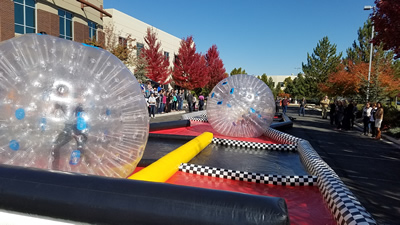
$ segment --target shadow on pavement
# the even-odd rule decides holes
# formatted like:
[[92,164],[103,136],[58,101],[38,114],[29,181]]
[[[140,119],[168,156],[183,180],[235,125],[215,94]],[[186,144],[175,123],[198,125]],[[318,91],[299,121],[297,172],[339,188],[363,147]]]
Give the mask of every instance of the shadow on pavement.
[[294,106],[288,108],[287,115],[296,118],[292,129],[285,130],[285,132],[307,140],[324,160],[331,166],[362,204],[372,215],[376,219],[379,224],[400,224],[400,150],[395,146],[384,141],[378,141],[364,135],[357,129],[346,131],[335,130],[335,126],[330,125],[330,119],[321,119],[321,112],[308,110],[305,117],[298,117],[298,107]]

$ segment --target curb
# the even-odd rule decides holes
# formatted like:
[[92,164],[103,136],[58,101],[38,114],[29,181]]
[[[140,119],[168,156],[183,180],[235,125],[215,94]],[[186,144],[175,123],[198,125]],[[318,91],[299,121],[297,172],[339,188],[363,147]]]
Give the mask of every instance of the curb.
[[[398,140],[383,133],[381,135],[382,139],[384,139],[389,142],[390,142],[396,146],[396,147],[400,149],[400,140]],[[360,131],[362,132],[363,130],[363,124],[357,123],[355,123],[355,127]]]

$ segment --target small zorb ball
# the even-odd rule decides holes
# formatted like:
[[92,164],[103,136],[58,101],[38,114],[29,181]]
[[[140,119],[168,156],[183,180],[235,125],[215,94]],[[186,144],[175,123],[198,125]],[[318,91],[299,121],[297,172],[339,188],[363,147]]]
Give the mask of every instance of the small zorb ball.
[[126,66],[117,58],[109,52],[75,42],[47,35],[27,34],[0,43],[0,163],[12,165],[114,177],[126,177],[132,173],[142,156],[147,142],[149,127],[149,119],[145,100],[138,82]]
[[273,95],[269,87],[262,81],[255,76],[247,75],[233,75],[219,82],[214,88],[208,97],[207,106],[207,118],[214,130],[223,135],[235,137],[257,137],[262,135],[269,127],[273,120],[275,112],[275,103]]

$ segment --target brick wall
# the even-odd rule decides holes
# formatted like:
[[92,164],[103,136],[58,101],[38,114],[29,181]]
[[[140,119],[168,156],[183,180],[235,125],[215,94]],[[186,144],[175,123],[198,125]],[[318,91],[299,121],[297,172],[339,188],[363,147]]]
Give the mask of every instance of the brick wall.
[[98,41],[102,48],[104,48],[105,42],[105,33],[102,31],[98,30],[97,33],[98,37]]
[[37,32],[46,32],[48,35],[59,36],[59,16],[56,14],[51,13],[40,9],[37,9]]
[[14,4],[12,0],[0,0],[0,41],[3,41],[14,37],[15,36],[14,17]]
[[84,40],[88,40],[89,38],[89,28],[88,26],[75,21],[74,24],[74,41],[79,42],[84,42]]

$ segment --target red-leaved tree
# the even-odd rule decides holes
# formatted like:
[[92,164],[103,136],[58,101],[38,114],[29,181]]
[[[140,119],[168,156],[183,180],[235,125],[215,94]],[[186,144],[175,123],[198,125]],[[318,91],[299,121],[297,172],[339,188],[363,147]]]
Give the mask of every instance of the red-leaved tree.
[[166,84],[170,82],[168,78],[170,74],[169,64],[169,60],[165,57],[161,49],[160,50],[161,44],[157,39],[156,33],[150,28],[148,28],[147,33],[144,39],[146,44],[141,51],[141,57],[145,58],[146,63],[146,67],[145,69],[146,73],[146,77],[158,83],[162,84]]
[[[330,74],[326,83],[318,85],[322,90],[332,96],[343,96],[347,97],[352,96],[359,96],[363,97],[366,93],[368,81],[368,72],[369,64],[365,62],[361,62],[355,65],[351,60],[345,63],[341,63],[338,67],[338,71]],[[400,79],[395,77],[391,65],[390,67],[390,62],[376,62],[372,68],[370,82],[370,94],[371,100],[376,101],[381,100],[385,97],[398,93],[400,89]]]
[[208,90],[212,90],[215,85],[226,77],[224,65],[221,59],[220,59],[218,50],[216,45],[212,45],[214,46],[210,47],[205,56],[206,61],[208,69],[210,80],[207,86]]
[[377,44],[383,43],[384,50],[392,50],[396,54],[394,58],[400,58],[400,0],[374,0],[377,8],[375,15],[372,16],[372,20],[375,26],[377,34],[373,41],[376,45]]
[[195,88],[201,88],[205,86],[209,82],[210,78],[207,70],[206,61],[204,56],[196,52],[196,46],[191,35],[185,39],[181,39],[180,47],[178,52],[178,56],[175,57],[174,66],[172,73],[173,79],[176,85],[180,86],[186,89],[192,90]]

